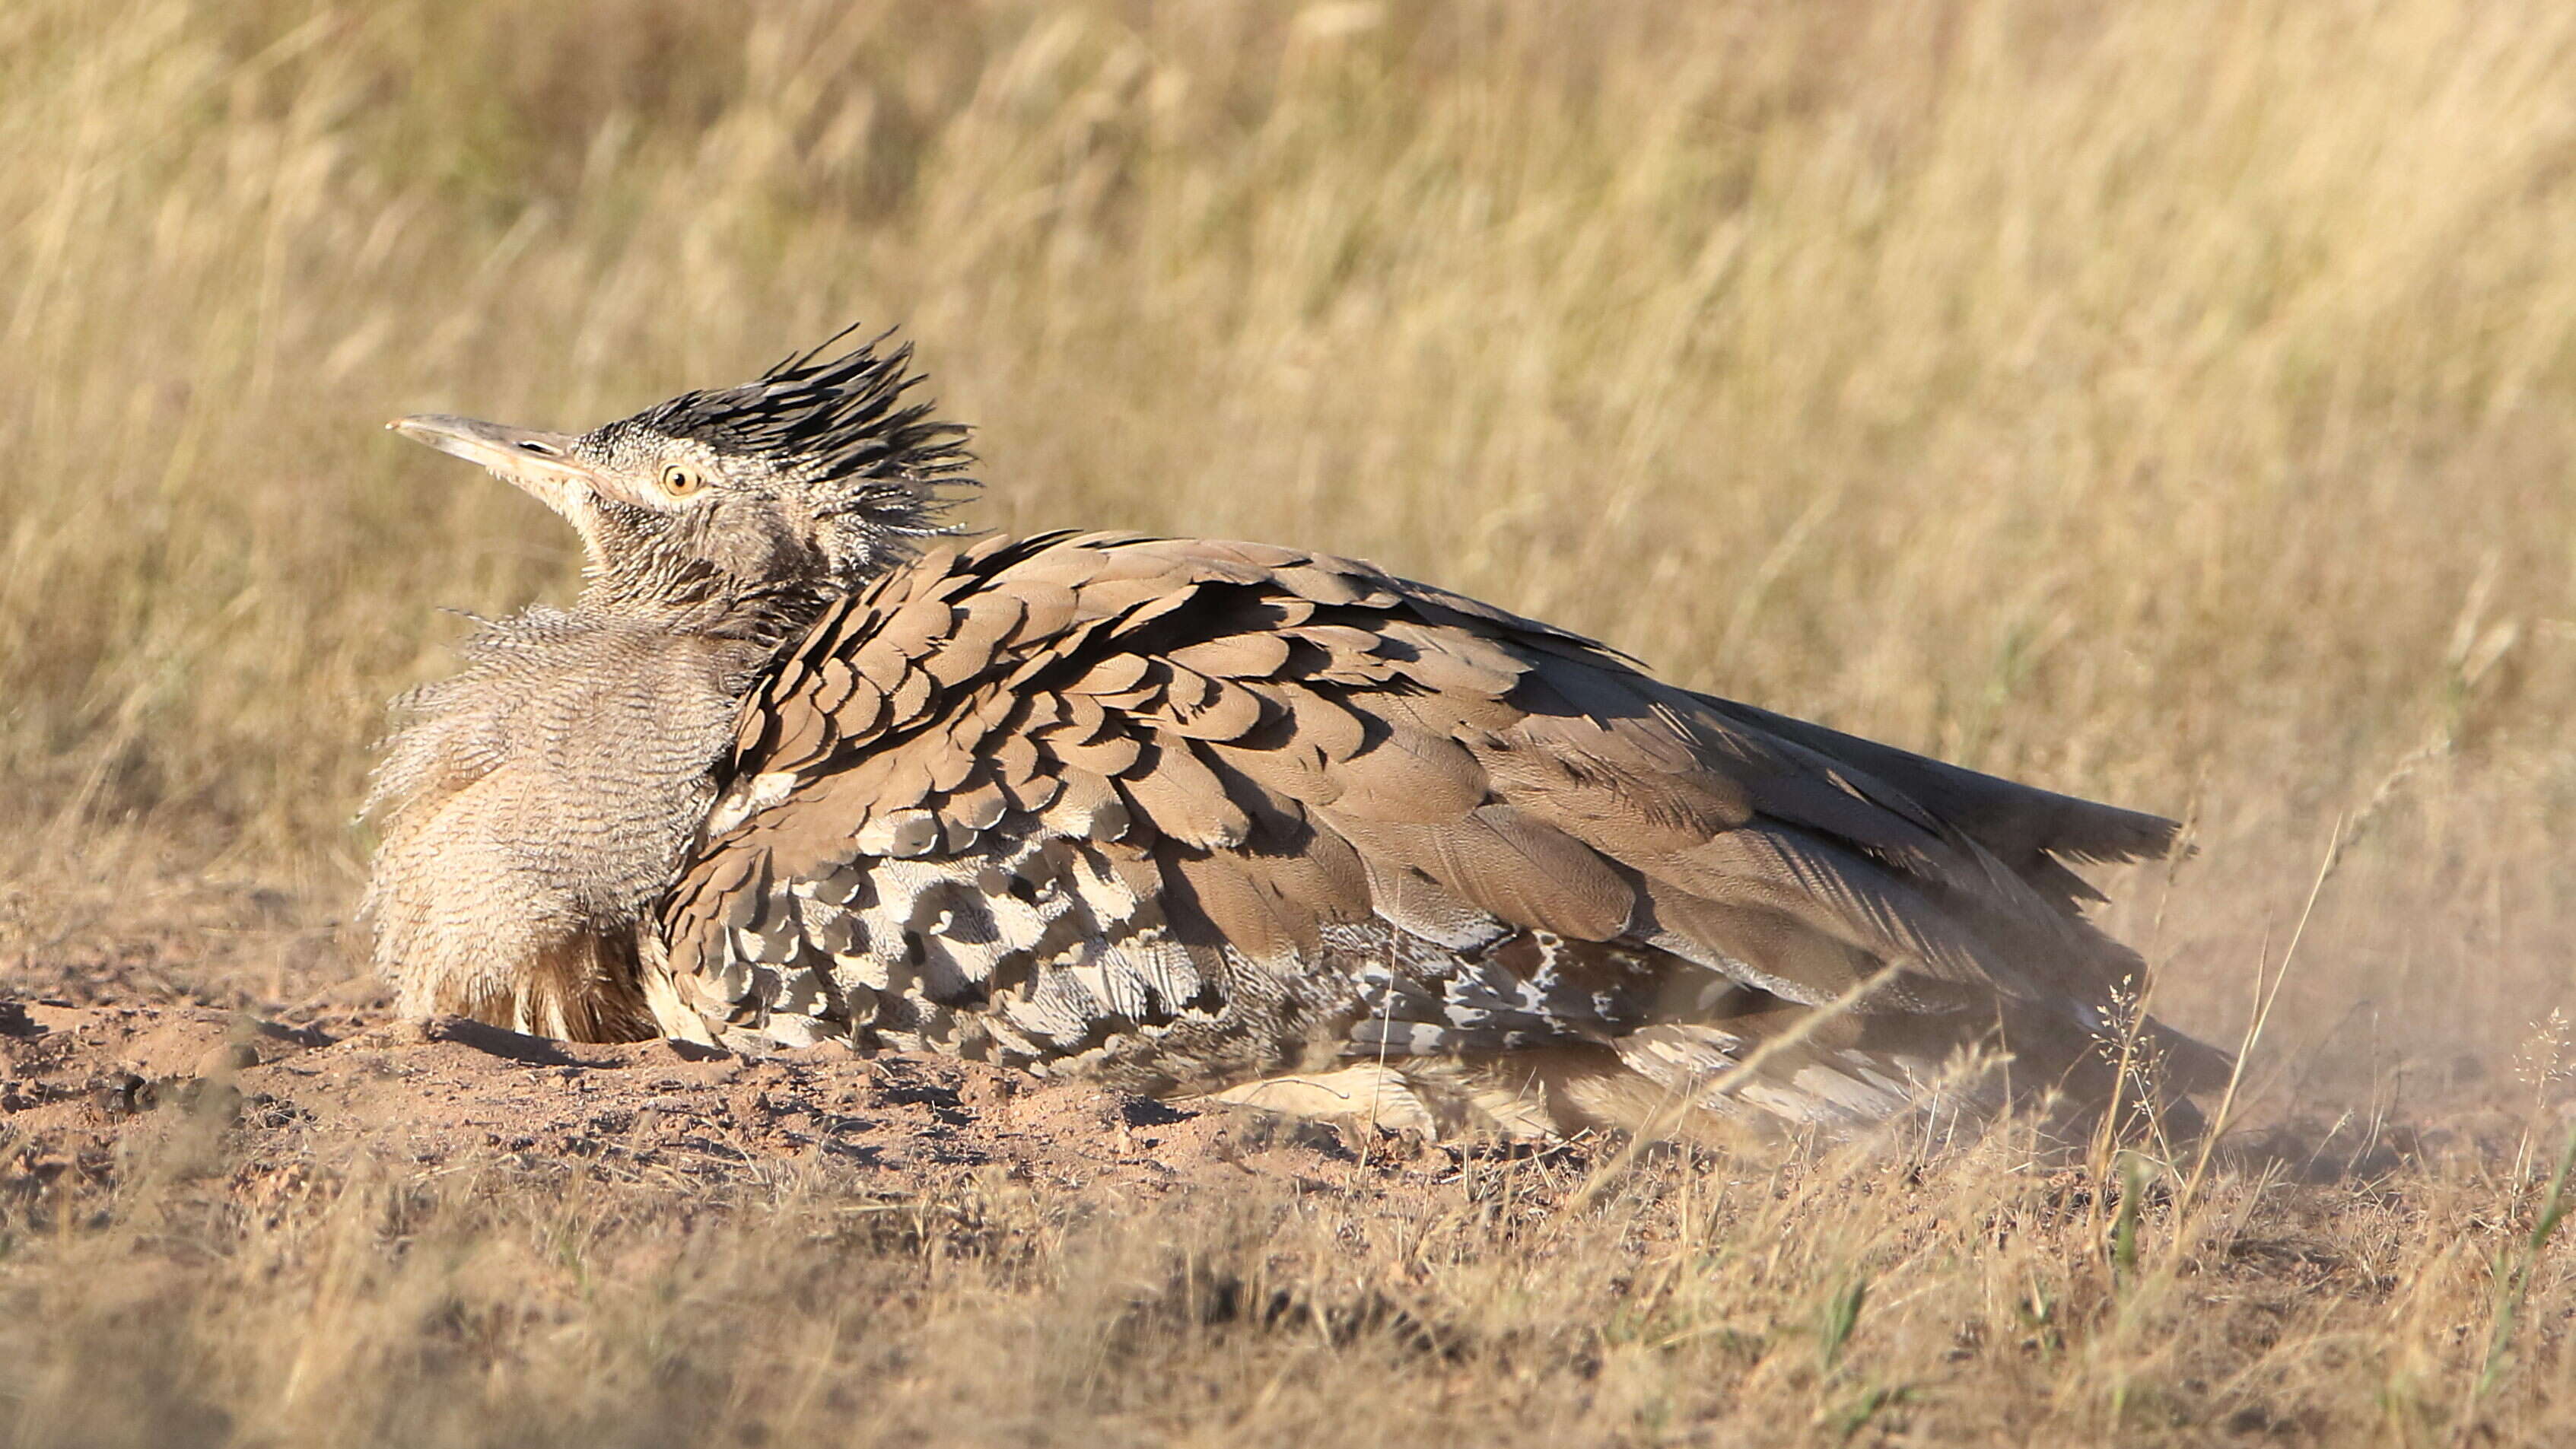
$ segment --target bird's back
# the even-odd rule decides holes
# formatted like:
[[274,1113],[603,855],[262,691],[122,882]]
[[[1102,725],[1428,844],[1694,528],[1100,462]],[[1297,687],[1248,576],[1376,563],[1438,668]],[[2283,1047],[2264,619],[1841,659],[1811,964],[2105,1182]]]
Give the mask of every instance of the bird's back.
[[[669,971],[646,982],[666,1032],[793,1045],[838,1033],[1059,1072],[1088,1071],[1149,1091],[1222,1091],[1309,1108],[1364,1089],[1380,1119],[1522,1131],[1640,1125],[1675,1102],[1831,1126],[1894,1113],[1961,1051],[1991,1044],[2012,1056],[2011,1087],[2099,1097],[2143,969],[2079,914],[2091,892],[2067,862],[2148,857],[2171,846],[2171,822],[2036,790],[1662,683],[1594,642],[1346,560],[1257,545],[1099,534],[992,540],[905,567],[830,610],[747,701],[723,792],[663,911]],[[2150,1024],[2144,1034],[2186,1089],[2206,1081],[2224,1058]]]

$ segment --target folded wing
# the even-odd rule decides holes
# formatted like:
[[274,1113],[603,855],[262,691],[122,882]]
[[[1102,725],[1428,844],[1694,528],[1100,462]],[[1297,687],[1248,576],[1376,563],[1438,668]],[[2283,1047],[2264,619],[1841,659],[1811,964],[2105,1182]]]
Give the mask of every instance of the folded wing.
[[[2119,999],[2144,991],[2140,961],[2081,917],[2091,892],[2069,863],[2150,857],[2172,847],[2172,822],[2021,786],[1661,682],[1596,642],[1347,560],[1258,545],[1094,534],[991,540],[905,569],[830,613],[747,706],[730,782],[664,916],[671,977],[656,987],[666,1029],[796,1040],[846,1030],[1054,1070],[1089,1067],[1159,1090],[1211,1090],[1364,1057],[1492,1065],[1517,1052],[1551,1065],[1522,1086],[1573,1100],[1567,1060],[1659,1078],[1655,1063],[1739,1061],[1772,1024],[1871,984],[1849,1027],[1783,1057],[1797,1075],[1841,1051],[1841,1079],[1770,1095],[1815,1118],[1865,1117],[1903,1098],[1902,1075],[2000,1027],[2018,1051],[2046,1041],[2055,1080],[2082,1073],[2086,1042],[2117,1035]],[[2224,1058],[2159,1031],[2182,1078],[2207,1078]]]

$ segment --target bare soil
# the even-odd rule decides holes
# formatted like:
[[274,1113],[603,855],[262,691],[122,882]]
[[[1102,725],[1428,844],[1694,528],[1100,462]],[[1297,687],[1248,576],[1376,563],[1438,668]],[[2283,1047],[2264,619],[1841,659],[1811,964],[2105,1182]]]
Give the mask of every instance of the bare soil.
[[1289,1122],[1245,1109],[1170,1103],[1081,1083],[1050,1083],[975,1063],[887,1054],[865,1058],[840,1042],[754,1059],[682,1043],[570,1045],[458,1019],[376,1023],[345,1034],[201,1007],[0,1002],[1,1192],[38,1192],[69,1172],[83,1188],[113,1186],[130,1162],[160,1159],[178,1132],[215,1140],[234,1189],[249,1199],[365,1156],[426,1172],[490,1162],[532,1171],[583,1170],[603,1179],[699,1187],[758,1180],[788,1166],[862,1196],[919,1197],[993,1170],[1033,1186],[1132,1196],[1263,1179],[1300,1188],[1346,1187],[1365,1175],[1383,1190],[1453,1165],[1456,1151],[1390,1133]]

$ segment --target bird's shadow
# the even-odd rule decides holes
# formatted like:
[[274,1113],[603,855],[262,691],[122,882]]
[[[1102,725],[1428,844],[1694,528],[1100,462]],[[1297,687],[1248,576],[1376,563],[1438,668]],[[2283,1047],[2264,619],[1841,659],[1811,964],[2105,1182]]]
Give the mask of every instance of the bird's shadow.
[[494,1057],[533,1066],[562,1066],[595,1067],[604,1064],[574,1055],[564,1042],[511,1030],[464,1017],[441,1017],[425,1024],[425,1034],[429,1040],[451,1042]]

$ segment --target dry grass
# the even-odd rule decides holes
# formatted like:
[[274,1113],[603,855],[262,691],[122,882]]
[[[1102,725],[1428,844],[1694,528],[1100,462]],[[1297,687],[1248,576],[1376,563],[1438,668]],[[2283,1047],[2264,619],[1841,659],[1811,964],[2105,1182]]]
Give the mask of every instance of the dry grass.
[[[1146,1232],[992,1186],[940,1222],[854,1234],[813,1194],[719,1204],[335,1178],[261,1216],[171,1190],[16,1224],[1,1388],[25,1439],[238,1443],[805,1440],[1830,1442],[1846,1431],[2002,1442],[2266,1431],[2324,1443],[2576,1437],[2562,1258],[2514,1258],[2547,1177],[2563,1080],[2522,1046],[2571,993],[2576,567],[2576,10],[2538,0],[2220,3],[1170,5],[471,0],[328,9],[279,0],[17,0],[0,11],[0,957],[16,989],[153,992],[282,1010],[354,972],[342,925],[365,849],[346,824],[385,696],[441,669],[439,605],[494,611],[567,587],[573,555],[536,508],[374,430],[428,407],[584,426],[690,383],[722,382],[853,317],[906,324],[953,411],[981,425],[989,524],[1159,527],[1334,546],[1606,636],[1694,683],[2066,789],[2192,815],[2199,855],[2131,878],[2113,921],[2164,966],[2161,1011],[2233,1040],[2265,972],[2287,975],[2249,1090],[2259,1116],[2345,1122],[2318,1162],[2374,1161],[2413,1130],[2435,1144],[2369,1187],[2283,1187],[2235,1165],[2107,1250],[2109,1163],[2075,1185],[2013,1166],[2002,1145],[1929,1168],[1669,1169],[1590,1213],[1471,1194],[1424,1222],[1351,1200],[1197,1205]],[[1198,1291],[1227,1277],[1315,1310],[1208,1326]],[[1829,1349],[1815,1327],[1859,1283],[1857,1330]]]
[[335,1182],[250,1207],[212,1195],[128,1196],[120,1223],[18,1243],[0,1333],[20,1443],[283,1444],[1385,1444],[2209,1442],[2558,1442],[2564,1287],[2539,1288],[2491,1383],[2485,1375],[2529,1198],[2496,1181],[2423,1177],[2394,1192],[2227,1181],[2184,1223],[2155,1195],[2130,1223],[2077,1173],[2034,1174],[2000,1144],[1925,1166],[1826,1160],[1765,1171],[1715,1162],[1660,1164],[1605,1206],[1566,1208],[1573,1173],[1541,1162],[1474,1163],[1429,1200],[1258,1190],[1154,1208],[1094,1202],[1083,1212],[995,1177],[915,1205],[850,1204],[789,1175],[754,1197],[689,1199],[508,1176]]

